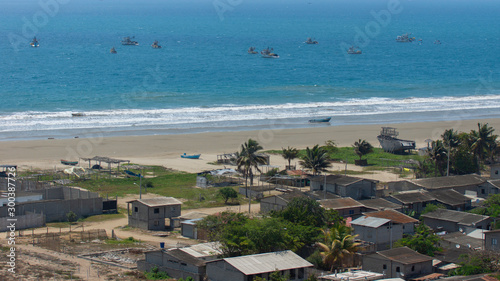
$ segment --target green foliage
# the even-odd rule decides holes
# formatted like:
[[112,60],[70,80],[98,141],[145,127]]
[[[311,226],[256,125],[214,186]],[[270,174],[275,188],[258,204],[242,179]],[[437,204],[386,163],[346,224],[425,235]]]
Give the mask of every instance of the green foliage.
[[72,211],[71,211],[66,214],[66,215],[68,222],[75,222],[77,220],[78,216]]
[[236,198],[238,197],[238,193],[233,188],[229,187],[222,187],[219,191],[219,196],[220,196],[225,200],[224,203],[227,204],[227,201],[230,199]]
[[206,231],[208,240],[213,241],[219,241],[223,232],[225,227],[229,225],[241,225],[245,223],[248,219],[243,213],[236,213],[228,211],[225,211],[220,213],[208,216],[204,218],[196,223],[198,228]]
[[287,281],[289,280],[289,276],[287,275],[283,276],[280,271],[275,271],[269,275],[269,281]]
[[315,267],[316,268],[317,268],[325,270],[329,270],[328,266],[323,263],[323,258],[319,249],[316,249],[306,260],[313,264]]
[[266,176],[271,177],[276,175],[280,173],[278,168],[274,168],[270,170],[263,174]]
[[299,154],[299,150],[295,149],[297,148],[292,148],[288,146],[288,148],[282,148],[282,157],[286,160],[288,161],[288,166],[292,165],[291,164],[291,160],[295,159],[297,158]]
[[156,266],[152,268],[150,272],[147,272],[147,270],[144,274],[147,280],[163,280],[170,279],[170,278],[166,272],[159,271],[158,266],[157,268]]
[[[483,202],[483,206],[482,207],[471,210],[468,212],[495,217],[499,217],[500,215],[500,194],[490,194],[487,199]],[[494,226],[495,228],[500,226],[498,223]]]
[[262,146],[260,146],[258,142],[250,138],[247,142],[241,145],[241,150],[238,154],[236,161],[237,167],[242,172],[245,177],[245,184],[247,184],[247,179],[250,178],[250,185],[253,185],[253,168],[260,172],[259,165],[267,164],[267,159],[263,155],[256,153],[260,150],[262,150]]
[[132,237],[129,237],[125,239],[108,239],[104,242],[107,244],[116,244],[123,245],[132,244],[141,243],[141,241],[136,239]]
[[145,184],[145,187],[148,188],[153,188],[154,186],[153,182],[148,180]]
[[422,215],[427,213],[432,212],[438,209],[446,209],[446,207],[442,204],[427,204],[423,211],[421,213]]
[[311,149],[307,146],[305,155],[299,163],[302,166],[307,169],[311,169],[314,175],[327,170],[327,168],[331,167],[331,163],[328,161],[330,160],[327,152],[323,148],[316,145]]
[[319,280],[315,274],[311,274],[308,278],[303,281],[319,281]]
[[430,256],[434,256],[434,252],[441,250],[437,245],[440,240],[439,236],[435,235],[430,228],[423,224],[420,224],[416,229],[415,234],[411,236],[403,238],[399,240],[395,243],[395,247],[401,247],[405,246],[410,248],[422,254]]
[[500,270],[500,265],[499,267],[500,259],[500,255],[498,252],[486,251],[474,251],[466,255],[462,255],[460,259],[464,260],[460,263],[461,267],[457,268],[450,272],[450,275],[472,275],[479,274],[496,272]]
[[185,279],[182,278],[177,281],[194,281],[196,280],[191,277],[188,277]]
[[469,148],[465,146],[461,146],[454,150],[450,156],[450,173],[458,175],[462,175],[474,173],[480,169],[477,162],[474,157]]
[[363,156],[373,152],[373,146],[368,142],[364,140],[358,139],[360,140],[356,141],[353,145],[355,153],[359,156],[359,160],[361,160]]
[[338,150],[337,145],[334,140],[327,140],[322,148],[330,155],[337,152]]
[[352,235],[352,228],[348,227],[344,224],[338,224],[327,230],[322,230],[323,233],[322,237],[322,241],[315,244],[320,250],[320,254],[323,260],[322,259],[323,264],[328,265],[331,272],[334,267],[344,267],[344,259],[351,256],[358,251],[359,243],[353,242],[357,235]]
[[321,207],[317,201],[310,198],[304,197],[300,197],[298,198],[294,198],[290,201],[285,209],[276,212],[272,212],[271,215],[275,217],[280,217],[292,223],[301,225],[306,226],[321,227],[326,226],[327,220],[325,213],[325,209]]

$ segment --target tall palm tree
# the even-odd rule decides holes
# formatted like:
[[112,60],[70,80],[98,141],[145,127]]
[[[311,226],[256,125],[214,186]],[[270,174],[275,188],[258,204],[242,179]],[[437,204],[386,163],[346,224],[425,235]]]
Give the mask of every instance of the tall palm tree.
[[338,266],[342,267],[346,258],[351,256],[359,250],[360,243],[354,242],[354,239],[359,235],[352,235],[352,229],[348,227],[344,224],[337,224],[337,225],[327,230],[322,230],[323,234],[324,242],[317,242],[316,245],[320,250],[321,255],[325,264],[330,266],[330,271],[333,271],[334,266]]
[[431,148],[428,152],[428,155],[433,162],[434,162],[435,170],[435,176],[437,176],[437,171],[439,170],[440,175],[443,175],[443,166],[445,162],[447,159],[448,153],[447,149],[443,146],[443,141],[439,140],[432,142]]
[[470,148],[474,155],[476,159],[478,168],[478,173],[480,168],[479,165],[480,161],[484,161],[488,155],[490,157],[490,148],[494,146],[495,141],[496,143],[497,135],[493,135],[494,129],[488,126],[488,123],[484,124],[478,123],[478,131],[472,130],[469,135],[470,141],[469,139]]
[[298,157],[299,151],[295,148],[291,148],[289,145],[288,148],[282,148],[282,157],[286,160],[288,160],[288,167],[292,166],[291,165],[291,160],[292,160]]
[[443,140],[447,147],[454,148],[458,147],[460,144],[460,140],[459,133],[453,129],[447,129],[449,130],[445,130],[443,134],[441,136]]
[[308,146],[306,149],[306,154],[299,163],[299,164],[305,168],[313,170],[313,175],[315,175],[319,172],[326,171],[328,167],[331,167],[331,163],[329,162],[329,158],[327,152],[322,148],[318,146],[320,145],[315,145],[311,150]]
[[267,160],[264,156],[257,153],[259,150],[264,149],[258,143],[258,142],[250,138],[247,142],[241,145],[241,150],[239,153],[237,160],[237,168],[242,171],[245,177],[245,183],[247,186],[247,179],[250,178],[250,185],[253,185],[253,168],[260,172],[259,165],[266,164]]
[[359,139],[359,140],[355,142],[353,146],[356,154],[361,158],[358,160],[361,160],[363,156],[372,152],[373,152],[373,146],[368,142],[364,140]]

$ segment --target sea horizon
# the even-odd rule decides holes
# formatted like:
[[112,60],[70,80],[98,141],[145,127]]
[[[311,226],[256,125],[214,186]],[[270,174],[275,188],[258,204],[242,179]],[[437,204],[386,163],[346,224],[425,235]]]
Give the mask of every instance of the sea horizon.
[[[222,131],[260,130],[278,126],[283,129],[358,124],[379,124],[500,118],[500,56],[496,50],[500,40],[497,29],[496,16],[500,10],[500,4],[489,1],[470,2],[392,1],[280,1],[265,3],[261,1],[174,1],[166,3],[150,0],[138,6],[136,1],[54,1],[52,8],[43,7],[36,1],[20,0],[0,3],[0,12],[6,23],[0,27],[3,39],[0,43],[0,95],[5,102],[0,105],[0,141],[25,139],[70,138],[97,131],[107,136],[177,134]],[[270,46],[280,56],[276,60],[246,53],[252,45],[258,51]],[[139,46],[122,46],[119,41],[129,35],[139,42]],[[332,117],[331,124],[309,124],[308,119]],[[407,33],[416,40],[410,43],[396,43],[396,37]],[[351,44],[362,49],[362,55],[348,55],[346,50]],[[38,37],[40,48],[30,48],[31,35]],[[318,41],[317,45],[304,44],[308,36]],[[150,45],[156,39],[163,48],[154,50]],[[117,54],[110,54],[111,47],[116,47]]]

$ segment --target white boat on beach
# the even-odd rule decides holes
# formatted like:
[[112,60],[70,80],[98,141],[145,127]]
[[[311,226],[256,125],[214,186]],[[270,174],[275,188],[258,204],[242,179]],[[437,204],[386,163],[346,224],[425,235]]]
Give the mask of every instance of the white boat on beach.
[[406,151],[406,150],[410,151],[416,147],[415,141],[409,140],[404,140],[397,138],[399,134],[395,128],[389,127],[382,127],[382,130],[377,138],[384,151],[392,153],[402,153]]

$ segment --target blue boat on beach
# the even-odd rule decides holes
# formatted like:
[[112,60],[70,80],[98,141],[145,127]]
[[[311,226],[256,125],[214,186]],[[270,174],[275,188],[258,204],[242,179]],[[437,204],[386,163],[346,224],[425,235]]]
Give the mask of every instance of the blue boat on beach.
[[130,176],[143,178],[144,177],[140,174],[135,173],[129,170],[125,170],[125,173]]
[[326,123],[330,122],[331,118],[332,117],[327,117],[329,118],[317,119],[311,119],[310,118],[309,123]]
[[198,158],[202,155],[201,154],[187,155],[185,152],[182,156],[181,154],[181,158],[194,159],[200,159]]

